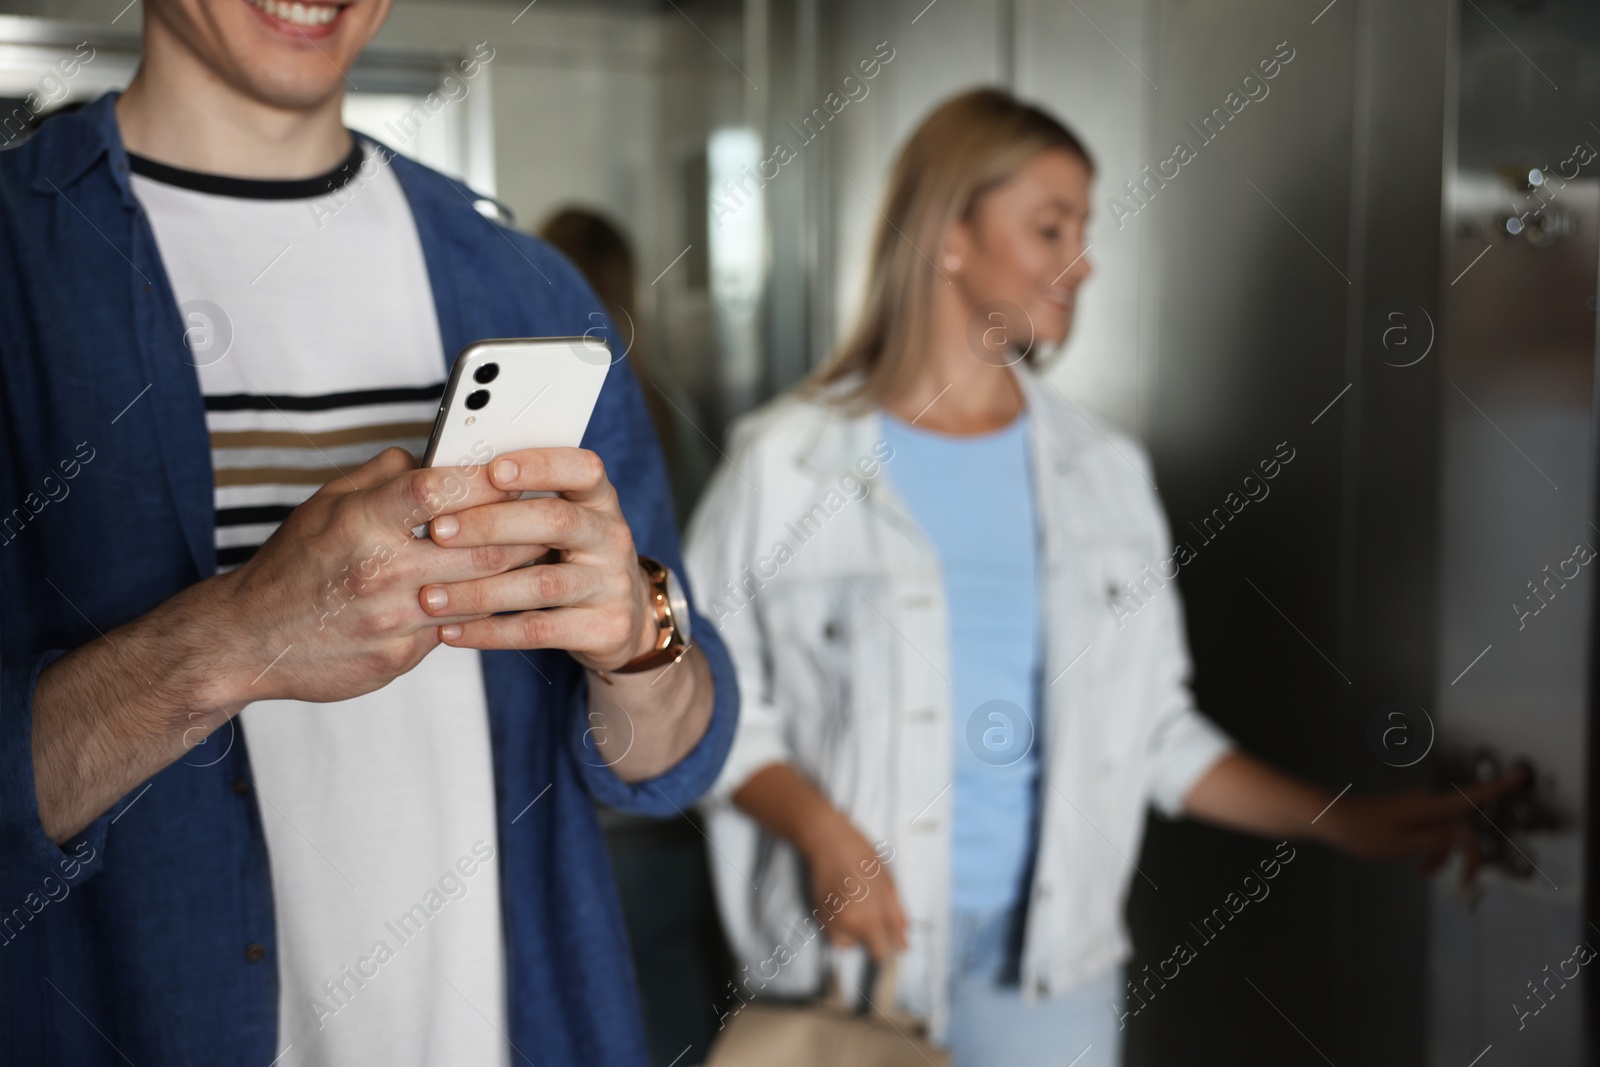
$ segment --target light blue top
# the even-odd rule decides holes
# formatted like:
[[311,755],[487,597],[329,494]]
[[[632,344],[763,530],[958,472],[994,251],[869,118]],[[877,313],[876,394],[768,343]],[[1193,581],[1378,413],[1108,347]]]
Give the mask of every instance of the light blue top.
[[1026,411],[1000,431],[974,436],[950,436],[917,428],[884,414],[882,430],[896,457],[887,470],[896,489],[936,549],[942,566],[948,610],[954,739],[953,751],[952,904],[956,910],[993,911],[1018,902],[1032,857],[1039,766],[1038,721],[1042,641],[1039,610],[1037,528]]

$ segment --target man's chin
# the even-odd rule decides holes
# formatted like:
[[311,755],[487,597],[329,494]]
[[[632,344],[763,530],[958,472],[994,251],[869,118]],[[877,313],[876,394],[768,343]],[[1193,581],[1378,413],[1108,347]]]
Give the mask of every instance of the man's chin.
[[269,71],[256,69],[237,87],[249,97],[272,108],[288,111],[308,111],[315,110],[338,98],[345,87],[343,76],[337,76],[336,68],[323,64],[321,70],[288,71],[282,67]]

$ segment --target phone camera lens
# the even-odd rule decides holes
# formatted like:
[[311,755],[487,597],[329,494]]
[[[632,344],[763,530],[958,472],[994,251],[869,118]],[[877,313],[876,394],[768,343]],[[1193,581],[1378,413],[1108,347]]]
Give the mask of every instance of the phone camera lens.
[[488,384],[497,378],[500,369],[498,363],[490,362],[478,367],[474,372],[474,380],[480,384]]
[[478,410],[483,408],[489,402],[490,396],[489,391],[480,389],[472,392],[467,398],[464,405],[470,410]]

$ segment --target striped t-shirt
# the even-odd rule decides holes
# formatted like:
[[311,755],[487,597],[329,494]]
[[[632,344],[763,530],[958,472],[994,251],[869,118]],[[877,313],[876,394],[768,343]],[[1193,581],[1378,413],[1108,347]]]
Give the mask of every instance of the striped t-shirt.
[[[332,704],[262,699],[239,714],[272,877],[276,935],[267,957],[279,978],[279,1067],[508,1063],[504,962],[491,750],[480,652],[441,645],[412,670],[374,692]],[[444,384],[446,364],[422,246],[402,187],[375,151],[355,149],[338,170],[307,181],[244,181],[178,170],[133,157],[134,191],[148,214],[182,317],[205,408],[215,481],[217,567],[222,571],[244,564],[298,503],[393,444],[421,456]],[[262,667],[290,674],[355,613],[327,615],[317,589],[334,575],[305,574],[306,624],[286,637],[288,648],[261,648]],[[232,722],[212,737],[231,744]]]
[[[427,385],[364,389],[306,395],[204,391],[215,483],[217,570],[227,570],[247,560],[292,510],[323,484],[336,479],[393,444],[419,457],[423,454],[444,381]],[[217,383],[222,389],[234,383]]]
[[[185,335],[204,398],[214,471],[218,570],[230,569],[247,560],[292,509],[319,488],[395,444],[421,457],[445,382],[442,348],[424,264],[403,245],[416,245],[414,226],[397,183],[379,156],[355,146],[334,180],[256,181],[196,175],[140,158],[134,159],[134,190],[150,212],[185,325]],[[382,318],[359,313],[349,300],[325,298],[353,288],[381,297]],[[406,225],[376,229],[398,210]],[[392,245],[379,254],[374,239]]]

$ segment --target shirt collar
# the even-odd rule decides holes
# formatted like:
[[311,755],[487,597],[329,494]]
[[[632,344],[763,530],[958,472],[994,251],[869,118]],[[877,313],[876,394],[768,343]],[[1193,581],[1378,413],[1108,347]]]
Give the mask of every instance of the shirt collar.
[[840,402],[840,398],[853,394],[859,378],[853,377],[823,388],[819,394],[800,401],[812,405],[817,415],[796,451],[795,461],[801,466],[823,474],[830,474],[849,469],[863,454],[870,454],[871,447],[881,435],[876,407],[854,410]]
[[129,207],[135,204],[130,184],[127,154],[123,145],[114,109],[119,93],[112,90],[76,112],[49,120],[53,135],[42,140],[39,146],[41,157],[34,186],[35,191],[50,193],[66,189],[84,176],[104,157],[109,164],[113,181]]
[[1028,408],[1034,414],[1029,427],[1036,443],[1036,452],[1043,457],[1050,457],[1058,463],[1074,464],[1088,447],[1092,446],[1100,432],[1083,412],[1073,403],[1059,387],[1027,364],[1019,363],[1014,368]]

